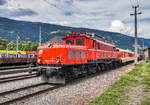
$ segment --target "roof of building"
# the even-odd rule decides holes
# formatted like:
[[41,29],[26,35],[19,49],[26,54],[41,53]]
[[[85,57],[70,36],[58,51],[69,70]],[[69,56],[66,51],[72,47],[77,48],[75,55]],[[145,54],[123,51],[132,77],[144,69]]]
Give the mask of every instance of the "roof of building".
[[144,51],[149,50],[150,50],[150,47],[149,47],[145,49],[144,50]]

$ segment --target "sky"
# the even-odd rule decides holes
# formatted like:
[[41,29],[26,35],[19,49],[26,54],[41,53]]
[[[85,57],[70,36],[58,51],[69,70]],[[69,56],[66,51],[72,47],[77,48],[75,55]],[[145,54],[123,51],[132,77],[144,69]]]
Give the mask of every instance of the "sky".
[[149,28],[150,20],[150,1],[148,0],[0,0],[0,17],[4,17],[12,19],[19,20],[37,22],[41,22],[55,24],[67,26],[78,27],[90,28],[95,29],[108,31],[117,32],[125,34],[132,36],[134,36],[134,16],[130,16],[131,13],[134,13],[134,9],[131,7],[139,4],[139,6],[138,11],[143,13],[140,15],[138,15],[138,35],[139,37],[150,38],[150,26]]

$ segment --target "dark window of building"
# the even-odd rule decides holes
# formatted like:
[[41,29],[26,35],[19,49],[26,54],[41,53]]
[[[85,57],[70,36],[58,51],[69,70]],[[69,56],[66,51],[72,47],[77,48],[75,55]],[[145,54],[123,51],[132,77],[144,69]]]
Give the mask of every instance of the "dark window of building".
[[70,50],[69,49],[68,54],[69,59],[72,59],[73,57],[73,52],[74,51]]
[[81,52],[81,57],[84,58],[85,58],[85,52]]
[[74,40],[66,40],[66,44],[74,45]]
[[84,39],[83,38],[81,39],[76,39],[76,45],[84,45]]
[[95,47],[95,41],[94,39],[92,45],[94,49]]
[[97,45],[97,49],[100,49],[100,46],[98,42]]
[[76,59],[79,59],[80,57],[80,52],[78,51],[76,51]]

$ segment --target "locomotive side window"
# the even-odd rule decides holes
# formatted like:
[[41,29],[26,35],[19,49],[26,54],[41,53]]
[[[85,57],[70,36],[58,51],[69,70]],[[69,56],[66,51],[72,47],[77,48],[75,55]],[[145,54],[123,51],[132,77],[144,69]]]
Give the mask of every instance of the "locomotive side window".
[[83,38],[81,39],[76,39],[76,45],[84,45],[84,39]]
[[71,60],[73,57],[73,51],[69,50],[68,52],[68,56]]
[[97,49],[100,49],[100,46],[98,42],[97,45]]
[[95,41],[94,39],[92,45],[94,49],[95,47]]
[[80,57],[80,52],[78,51],[76,51],[76,59],[79,59]]
[[73,40],[69,39],[71,40],[66,40],[66,44],[74,45],[74,40]]
[[85,52],[81,52],[81,57],[84,58],[85,58]]

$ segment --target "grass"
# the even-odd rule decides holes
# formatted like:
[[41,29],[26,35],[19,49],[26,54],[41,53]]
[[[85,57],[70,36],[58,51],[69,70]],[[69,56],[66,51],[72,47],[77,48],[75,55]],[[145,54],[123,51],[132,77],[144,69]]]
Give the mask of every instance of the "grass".
[[[131,86],[133,87],[141,84],[145,84],[146,85],[146,89],[145,87],[144,92],[150,92],[150,63],[143,63],[145,62],[141,63],[137,65],[136,66],[132,71],[128,73],[121,76],[121,79],[107,89],[107,91],[106,91],[99,97],[93,100],[89,105],[126,105],[127,103],[127,97],[126,93],[127,93],[129,89],[128,87]],[[141,105],[150,105],[150,101],[149,100],[146,96],[141,103]]]

